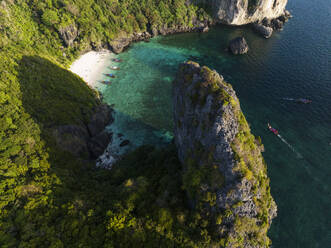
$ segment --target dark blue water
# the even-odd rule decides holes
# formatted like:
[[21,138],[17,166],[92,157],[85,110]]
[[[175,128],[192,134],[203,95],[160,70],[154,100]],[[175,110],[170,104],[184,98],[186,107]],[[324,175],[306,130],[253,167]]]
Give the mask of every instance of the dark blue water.
[[[171,140],[172,125],[171,84],[179,63],[189,59],[217,70],[234,87],[241,102],[242,109],[256,136],[261,136],[265,147],[264,156],[268,165],[268,171],[271,181],[271,192],[278,206],[278,217],[274,220],[269,233],[274,247],[282,248],[287,247],[331,247],[331,194],[331,25],[331,0],[290,0],[288,7],[294,16],[286,25],[282,32],[277,32],[268,40],[261,38],[247,27],[215,26],[208,34],[183,34],[157,38],[148,43],[139,43],[118,57],[124,60],[111,86],[102,86],[102,91],[107,102],[114,104],[117,111],[114,132],[121,133],[131,141],[131,148],[144,144],[164,145]],[[224,51],[228,44],[229,40],[243,34],[251,47],[249,53],[243,56],[235,57]],[[267,130],[266,122],[278,129],[287,144]],[[282,98],[302,98],[313,99],[312,103],[307,105],[285,100]]]

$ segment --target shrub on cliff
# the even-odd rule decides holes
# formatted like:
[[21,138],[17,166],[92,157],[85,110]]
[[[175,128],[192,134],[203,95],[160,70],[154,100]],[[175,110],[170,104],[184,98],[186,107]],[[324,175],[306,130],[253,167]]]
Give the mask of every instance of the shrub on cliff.
[[47,9],[46,9],[42,15],[41,20],[42,18],[43,23],[49,26],[51,26],[58,23],[59,22],[59,18],[57,12],[58,11]]

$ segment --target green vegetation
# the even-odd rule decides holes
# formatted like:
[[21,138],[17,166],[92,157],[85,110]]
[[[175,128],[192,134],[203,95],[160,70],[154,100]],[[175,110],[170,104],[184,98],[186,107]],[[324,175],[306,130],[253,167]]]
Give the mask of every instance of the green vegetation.
[[47,9],[46,9],[42,15],[41,20],[42,18],[42,22],[46,25],[51,26],[56,24],[59,23],[59,17],[57,13],[58,12],[53,10]]
[[[247,233],[250,233],[250,237],[248,241],[252,246],[268,246],[272,243],[267,236],[267,232],[270,226],[269,219],[269,209],[275,205],[270,192],[269,180],[267,176],[267,168],[260,151],[264,149],[260,137],[256,138],[252,135],[248,124],[245,117],[240,109],[239,102],[234,99],[230,94],[223,89],[220,90],[219,84],[216,83],[215,74],[214,72],[203,67],[202,69],[204,73],[208,73],[208,81],[212,82],[210,87],[213,94],[218,94],[217,98],[221,101],[223,106],[227,106],[229,103],[239,124],[238,130],[239,130],[231,146],[236,160],[236,165],[234,169],[236,171],[241,175],[241,177],[251,182],[254,187],[254,191],[255,195],[259,190],[260,200],[255,197],[253,199],[258,209],[258,216],[257,220],[253,218],[235,216],[236,220],[235,219],[234,229],[238,235],[238,236],[233,239],[232,237],[227,237],[227,242],[235,246],[241,247]],[[240,206],[243,202],[239,202],[232,206],[233,209]],[[232,86],[223,81],[222,84],[232,89]],[[225,115],[223,118],[227,118]]]
[[[204,10],[192,5],[187,5],[185,0],[106,0],[85,1],[49,0],[45,1],[29,0],[0,0],[0,194],[0,247],[156,247],[195,247],[224,246],[231,237],[220,239],[215,227],[234,214],[230,211],[212,216],[206,216],[206,208],[215,206],[216,196],[213,192],[200,193],[201,201],[193,210],[186,194],[194,192],[199,183],[210,182],[212,188],[221,187],[225,180],[213,164],[207,164],[201,171],[193,161],[189,170],[184,174],[173,146],[159,151],[151,147],[142,147],[128,155],[111,170],[95,168],[94,163],[76,157],[57,146],[52,133],[56,126],[69,124],[86,125],[94,107],[99,103],[98,94],[88,87],[81,79],[65,69],[82,51],[107,44],[123,32],[129,34],[163,26],[191,25],[194,16],[201,20],[207,16]],[[254,161],[247,155],[243,161],[252,173],[242,173],[252,180],[258,180],[258,185],[271,195],[264,171],[254,169]],[[253,141],[242,126],[245,134],[233,145],[240,158],[247,146],[254,150]],[[80,31],[72,46],[66,47],[60,32],[70,26],[76,27]],[[262,212],[263,230],[267,230],[268,222],[266,212]],[[245,220],[238,220],[235,225],[238,230],[244,229]],[[263,210],[270,201],[257,202]],[[232,103],[231,98],[223,92],[223,100]],[[207,89],[219,94],[214,84]],[[205,100],[205,91],[198,99],[202,104]]]
[[231,146],[236,158],[237,162],[235,169],[241,174],[241,176],[252,183],[255,195],[259,190],[260,200],[255,197],[253,199],[258,209],[258,216],[257,221],[252,219],[236,217],[235,229],[238,234],[247,232],[252,234],[249,241],[253,246],[259,245],[262,246],[268,246],[272,243],[267,236],[267,232],[270,226],[269,219],[269,211],[271,207],[274,207],[274,202],[270,193],[269,179],[267,176],[267,168],[261,153],[263,146],[261,146],[261,138],[256,138],[251,134],[249,126],[243,114],[240,110],[237,102],[233,100],[230,100],[231,105],[234,110],[239,123],[239,131]]
[[[68,0],[50,0],[46,1],[28,0],[15,1],[9,0],[2,0],[0,8],[0,33],[1,37],[0,46],[0,50],[10,50],[22,48],[44,55],[50,56],[65,66],[82,51],[87,50],[90,46],[97,47],[109,44],[112,40],[118,36],[123,36],[123,33],[130,34],[134,32],[141,32],[155,28],[182,26],[193,26],[192,21],[194,18],[203,19],[207,18],[206,12],[193,5],[186,4],[186,0],[143,0],[139,1],[127,0],[90,1],[84,0],[66,1]],[[80,31],[72,47],[64,47],[64,42],[61,40],[60,31],[72,25]]]
[[[190,211],[182,187],[182,177],[181,166],[177,159],[177,155],[173,147],[160,151],[147,147],[143,147],[129,155],[110,171],[103,169],[96,169],[94,163],[76,157],[57,146],[53,136],[54,127],[69,124],[86,125],[94,106],[100,103],[97,92],[90,89],[81,79],[65,69],[81,52],[93,46],[98,47],[109,42],[122,32],[128,33],[144,31],[148,28],[158,28],[162,26],[192,25],[191,21],[195,15],[201,20],[205,12],[192,5],[187,5],[184,0],[102,1],[89,1],[83,0],[69,1],[1,0],[0,5],[0,127],[0,247],[155,247],[156,243],[158,247],[203,247],[211,242],[210,234],[198,211]],[[72,25],[80,32],[72,46],[66,47],[60,35],[61,31]],[[206,201],[214,197],[207,196]]]
[[196,5],[201,9],[202,9],[207,12],[210,16],[213,16],[214,13],[213,12],[212,5],[208,4],[208,1],[202,0],[194,0],[190,1],[192,2]]
[[[40,247],[59,242],[55,235],[56,231],[51,223],[61,214],[61,208],[69,204],[69,199],[76,194],[75,190],[69,193],[68,185],[74,186],[71,180],[75,180],[73,176],[89,164],[80,164],[77,159],[57,147],[51,135],[52,126],[76,123],[86,123],[91,113],[92,109],[98,102],[96,95],[80,78],[48,60],[40,57],[15,54],[11,57],[4,57],[0,62],[0,66],[3,70],[0,82],[1,91],[0,98],[1,106],[0,111],[1,121],[0,140],[0,175],[1,179],[0,190],[0,243],[2,247],[31,247],[36,246]],[[46,232],[41,236],[39,232]]]

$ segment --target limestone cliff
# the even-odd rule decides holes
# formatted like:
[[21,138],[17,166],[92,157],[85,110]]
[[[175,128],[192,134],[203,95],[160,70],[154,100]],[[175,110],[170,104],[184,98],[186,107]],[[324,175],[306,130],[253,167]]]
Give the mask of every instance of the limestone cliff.
[[227,24],[236,25],[240,25],[261,21],[265,18],[270,19],[274,19],[284,14],[285,8],[288,0],[192,0],[192,2],[202,5],[207,9],[210,9],[216,21]]
[[175,132],[174,133],[179,159],[184,165],[185,170],[183,178],[184,187],[189,197],[191,206],[203,213],[202,217],[215,224],[216,235],[222,247],[268,247],[269,243],[267,232],[272,220],[276,215],[276,205],[270,194],[269,180],[267,176],[267,169],[261,154],[263,147],[260,140],[253,136],[242,112],[234,90],[217,72],[193,62],[188,62],[181,65],[173,86]]

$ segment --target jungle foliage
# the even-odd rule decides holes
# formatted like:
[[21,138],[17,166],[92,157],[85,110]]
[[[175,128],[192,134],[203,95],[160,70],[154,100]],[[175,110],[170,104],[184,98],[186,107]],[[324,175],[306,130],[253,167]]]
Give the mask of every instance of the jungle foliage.
[[[95,106],[100,103],[97,93],[91,89],[78,77],[65,69],[80,53],[93,47],[99,47],[115,38],[121,32],[131,33],[144,31],[154,27],[184,25],[190,26],[194,18],[202,19],[206,13],[198,7],[188,4],[186,0],[45,0],[0,0],[0,247],[7,247],[207,247],[220,244],[214,226],[222,222],[222,215],[217,218],[216,223],[210,223],[201,216],[200,209],[192,210],[186,197],[187,178],[182,178],[183,172],[174,147],[170,146],[162,150],[151,147],[142,147],[128,155],[110,170],[95,167],[94,163],[80,159],[60,149],[51,134],[54,126],[72,124],[86,124]],[[60,29],[73,25],[80,31],[72,46],[67,47],[60,36]],[[211,203],[215,201],[214,196],[207,196],[206,201]]]
[[[95,46],[109,42],[121,31],[128,33],[145,31],[146,29],[160,26],[191,25],[192,18],[201,15],[203,11],[183,0],[143,0],[139,1],[127,0],[97,0],[93,1],[81,0],[70,1],[50,0],[45,1],[27,0],[1,0],[0,5],[0,203],[0,247],[138,247],[201,246],[210,240],[207,230],[202,233],[198,223],[186,205],[184,192],[181,187],[181,168],[174,148],[170,147],[161,151],[151,147],[143,147],[129,155],[111,170],[97,169],[93,163],[78,158],[60,149],[56,144],[52,135],[52,128],[59,125],[76,124],[85,125],[92,112],[93,107],[100,103],[97,93],[91,89],[78,77],[65,69],[81,52]],[[60,30],[73,24],[80,31],[73,46],[67,47],[60,35]]]

